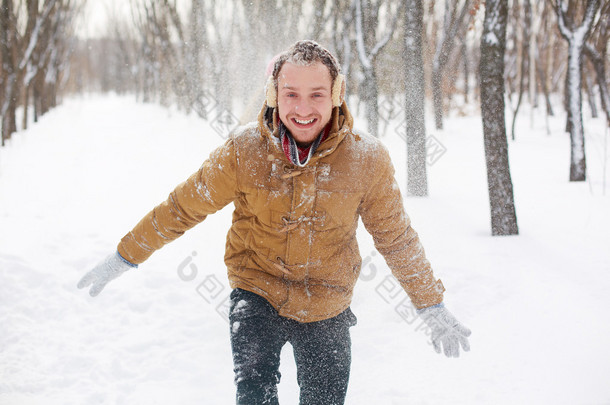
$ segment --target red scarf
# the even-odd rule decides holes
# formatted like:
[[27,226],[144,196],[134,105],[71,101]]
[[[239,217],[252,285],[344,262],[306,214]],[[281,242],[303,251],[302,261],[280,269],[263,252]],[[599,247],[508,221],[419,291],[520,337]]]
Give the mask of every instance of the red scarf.
[[[297,145],[292,135],[284,124],[280,120],[280,138],[282,143],[282,147],[285,154],[289,161],[299,166],[304,166],[315,152],[317,148],[329,135],[331,125],[329,123],[313,143],[304,148]],[[296,160],[298,155],[298,163]]]

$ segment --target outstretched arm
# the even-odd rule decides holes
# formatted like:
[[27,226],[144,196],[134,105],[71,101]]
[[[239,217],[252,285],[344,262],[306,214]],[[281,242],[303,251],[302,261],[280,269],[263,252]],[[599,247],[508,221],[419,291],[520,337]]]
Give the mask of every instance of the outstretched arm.
[[467,337],[471,334],[470,330],[462,325],[444,306],[443,299],[444,285],[434,277],[431,266],[425,255],[423,247],[404,210],[402,197],[394,177],[394,171],[387,152],[384,148],[380,153],[381,157],[377,160],[375,173],[379,173],[374,185],[364,198],[361,207],[361,217],[366,228],[373,237],[377,250],[382,254],[393,273],[414,304],[419,315],[431,329],[431,338],[435,349],[439,354],[442,347],[446,357],[458,357],[460,345],[465,352],[470,349]]
[[167,200],[160,204],[147,214],[120,242],[117,249],[121,256],[132,263],[139,264],[145,261],[153,252],[182,235],[186,231],[204,220],[207,216],[219,210],[234,200],[237,196],[236,161],[233,141],[229,140],[221,147],[215,150],[203,164],[200,169],[179,185],[171,192]]
[[214,151],[203,164],[200,169],[173,190],[166,201],[160,204],[147,214],[120,242],[116,252],[110,255],[84,276],[77,285],[79,289],[91,286],[90,295],[96,297],[108,283],[130,269],[145,261],[153,252],[182,235],[186,231],[204,220],[207,216],[221,209],[237,197],[236,162],[233,142],[231,138],[222,146]]
[[380,147],[374,168],[371,172],[376,174],[376,179],[361,203],[360,214],[366,229],[372,236],[377,250],[382,254],[393,274],[407,293],[416,308],[420,309],[441,303],[443,299],[444,284],[435,278],[430,264],[425,255],[424,249],[415,230],[411,227],[411,221],[404,211],[403,200],[398,185],[395,180],[393,167],[386,149]]

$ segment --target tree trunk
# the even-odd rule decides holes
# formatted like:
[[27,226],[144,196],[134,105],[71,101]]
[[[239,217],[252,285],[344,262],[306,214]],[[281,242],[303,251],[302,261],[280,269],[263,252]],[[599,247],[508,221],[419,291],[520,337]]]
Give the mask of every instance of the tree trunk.
[[436,129],[443,129],[444,103],[444,96],[442,87],[443,81],[443,74],[458,33],[461,26],[463,25],[465,17],[469,10],[470,0],[465,0],[458,16],[457,12],[458,2],[454,2],[453,6],[450,6],[449,0],[446,0],[445,7],[445,14],[441,37],[434,56],[431,75],[433,99],[433,104],[435,123]]
[[424,77],[422,41],[423,23],[423,5],[422,0],[407,0],[405,14],[405,50],[404,54],[405,64],[406,100],[405,105],[407,152],[407,194],[413,196],[428,196],[426,165],[426,135],[424,113]]
[[599,88],[602,107],[604,109],[608,125],[610,126],[610,94],[607,83],[605,79],[606,75],[604,59],[597,50],[588,44],[585,44],[584,51],[585,54],[589,59],[594,67],[596,73],[598,86]]
[[205,109],[198,109],[195,107],[203,95],[203,73],[202,62],[200,53],[204,50],[204,39],[207,35],[205,23],[205,12],[204,5],[202,0],[192,0],[189,25],[190,31],[190,39],[188,43],[189,51],[187,55],[186,65],[187,73],[186,79],[188,83],[187,89],[189,96],[187,108],[187,113],[194,108],[199,114],[203,113],[203,118],[206,118]]
[[320,41],[322,35],[324,31],[324,27],[327,19],[325,18],[324,11],[326,7],[326,0],[314,0],[314,14],[311,26],[310,38],[316,41]]
[[29,97],[30,89],[27,85],[23,87],[23,109],[22,126],[22,130],[26,130],[28,126],[29,104]]
[[566,99],[569,112],[568,117],[569,122],[568,127],[570,133],[571,147],[570,181],[586,181],[586,162],[584,132],[582,117],[582,93],[581,89],[582,75],[582,45],[573,40],[569,47],[568,60],[568,68],[566,84]]
[[547,84],[548,82],[547,78],[540,64],[537,64],[538,76],[540,77],[540,81],[544,95],[545,98],[546,110],[548,116],[552,116],[554,115],[551,102],[550,100],[550,96]]
[[432,87],[433,104],[434,116],[435,128],[438,130],[443,130],[443,125],[444,108],[443,101],[444,99],[442,89],[442,72],[439,64],[435,63],[433,64],[431,81]]
[[33,122],[36,123],[39,119],[42,114],[41,112],[42,106],[42,97],[43,89],[42,89],[44,82],[44,76],[41,69],[33,80],[33,99],[34,111]]
[[507,0],[487,0],[486,5],[484,27],[481,42],[480,76],[481,80],[481,104],[490,206],[492,235],[513,235],[518,234],[517,222],[513,194],[512,183],[509,166],[505,119],[504,86],[504,55],[506,43],[507,8]]
[[13,7],[12,0],[3,0],[0,12],[0,48],[2,64],[1,74],[4,78],[3,83],[3,99],[0,108],[0,115],[2,119],[1,132],[1,145],[5,146],[5,141],[9,139],[12,133],[16,131],[16,119],[15,114],[18,90],[17,81],[17,70],[15,58],[16,34],[15,32],[16,28],[11,21],[13,17]]
[[378,86],[375,69],[375,62],[379,53],[387,44],[390,40],[396,28],[397,23],[397,19],[399,12],[394,15],[385,36],[378,41],[376,39],[376,30],[378,23],[380,2],[372,3],[372,0],[356,0],[354,9],[355,17],[355,22],[356,40],[358,55],[364,75],[364,80],[362,84],[363,89],[359,93],[360,99],[365,101],[368,129],[371,135],[378,137]]
[[587,70],[583,76],[583,84],[585,92],[587,96],[587,100],[590,107],[591,113],[591,118],[598,118],[598,110],[594,92],[594,85],[591,74],[589,69],[585,69]]
[[599,7],[599,0],[587,0],[584,18],[582,23],[577,27],[574,21],[567,21],[567,15],[562,8],[562,0],[556,0],[556,11],[558,18],[559,30],[568,43],[568,69],[566,77],[566,87],[565,92],[568,115],[567,129],[570,131],[571,149],[570,174],[570,181],[586,181],[586,160],[584,132],[582,118],[582,55],[585,42],[590,33],[594,17]]
[[5,79],[6,83],[5,90],[5,98],[1,108],[0,115],[2,118],[2,146],[4,146],[6,140],[10,139],[12,134],[16,131],[16,124],[17,84],[17,73],[10,73]]
[[526,0],[525,7],[526,21],[529,21],[529,36],[528,40],[529,46],[528,65],[529,69],[528,76],[528,81],[529,87],[528,92],[530,105],[534,108],[529,109],[531,113],[530,117],[533,124],[533,109],[538,107],[538,103],[536,79],[536,70],[535,65],[539,59],[536,54],[537,50],[536,32],[540,31],[538,25],[539,21],[535,13],[536,13],[537,7],[532,8],[531,0]]
[[[529,69],[530,59],[530,42],[531,36],[530,32],[531,28],[531,13],[532,15],[530,0],[524,0],[524,17],[521,42],[522,43],[520,68],[519,77],[519,91],[518,98],[513,117],[511,128],[511,136],[512,140],[515,140],[515,126],[517,117],[522,101],[525,90],[525,80],[529,73]],[[530,100],[533,95],[529,93]]]
[[463,68],[464,92],[464,104],[467,105],[469,104],[470,78],[470,74],[469,57],[467,44],[465,40],[463,40],[461,49],[461,53]]
[[375,137],[379,137],[379,127],[378,120],[379,122],[378,103],[378,94],[377,77],[374,66],[370,66],[372,68],[364,70],[364,79],[362,85],[362,97],[365,104],[365,115],[368,126],[368,132]]

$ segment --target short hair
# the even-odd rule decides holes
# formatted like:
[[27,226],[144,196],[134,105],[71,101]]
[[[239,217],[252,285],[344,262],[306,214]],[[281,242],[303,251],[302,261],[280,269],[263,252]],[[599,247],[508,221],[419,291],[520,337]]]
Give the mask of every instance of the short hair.
[[292,45],[289,49],[280,54],[275,62],[272,75],[274,84],[277,90],[279,73],[286,62],[301,66],[308,66],[320,62],[328,68],[331,76],[331,87],[337,77],[341,72],[341,68],[335,57],[328,50],[312,40],[301,40]]

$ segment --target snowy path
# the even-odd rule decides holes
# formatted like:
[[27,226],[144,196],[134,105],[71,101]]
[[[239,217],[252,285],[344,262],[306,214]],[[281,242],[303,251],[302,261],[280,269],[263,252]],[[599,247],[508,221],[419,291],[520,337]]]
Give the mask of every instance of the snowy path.
[[[228,207],[159,252],[139,268],[114,281],[96,300],[74,287],[80,277],[114,248],[119,239],[176,185],[194,171],[222,139],[202,121],[156,106],[137,104],[129,98],[95,97],[69,100],[24,133],[18,133],[6,148],[0,150],[0,405],[58,404],[232,404],[234,392],[227,322],[222,314],[228,289],[222,257],[231,211]],[[410,307],[399,306],[405,295],[397,293],[383,261],[373,250],[369,235],[360,233],[360,247],[365,263],[352,308],[360,320],[353,330],[353,366],[347,404],[610,404],[610,328],[606,311],[610,306],[610,196],[601,196],[601,154],[602,124],[594,119],[585,122],[593,137],[588,143],[591,184],[568,184],[569,140],[564,134],[546,135],[543,127],[535,128],[510,146],[520,237],[490,238],[482,138],[478,117],[449,119],[446,131],[434,134],[448,150],[430,169],[431,198],[404,200],[437,274],[445,283],[447,307],[472,330],[471,351],[455,361],[434,353],[418,320],[410,318]],[[289,346],[282,355],[281,405],[297,404],[298,391]],[[390,130],[385,140],[393,154],[400,185],[404,185],[404,143]],[[560,118],[552,123],[554,129],[563,126]],[[184,281],[187,273],[195,275],[193,281]]]

